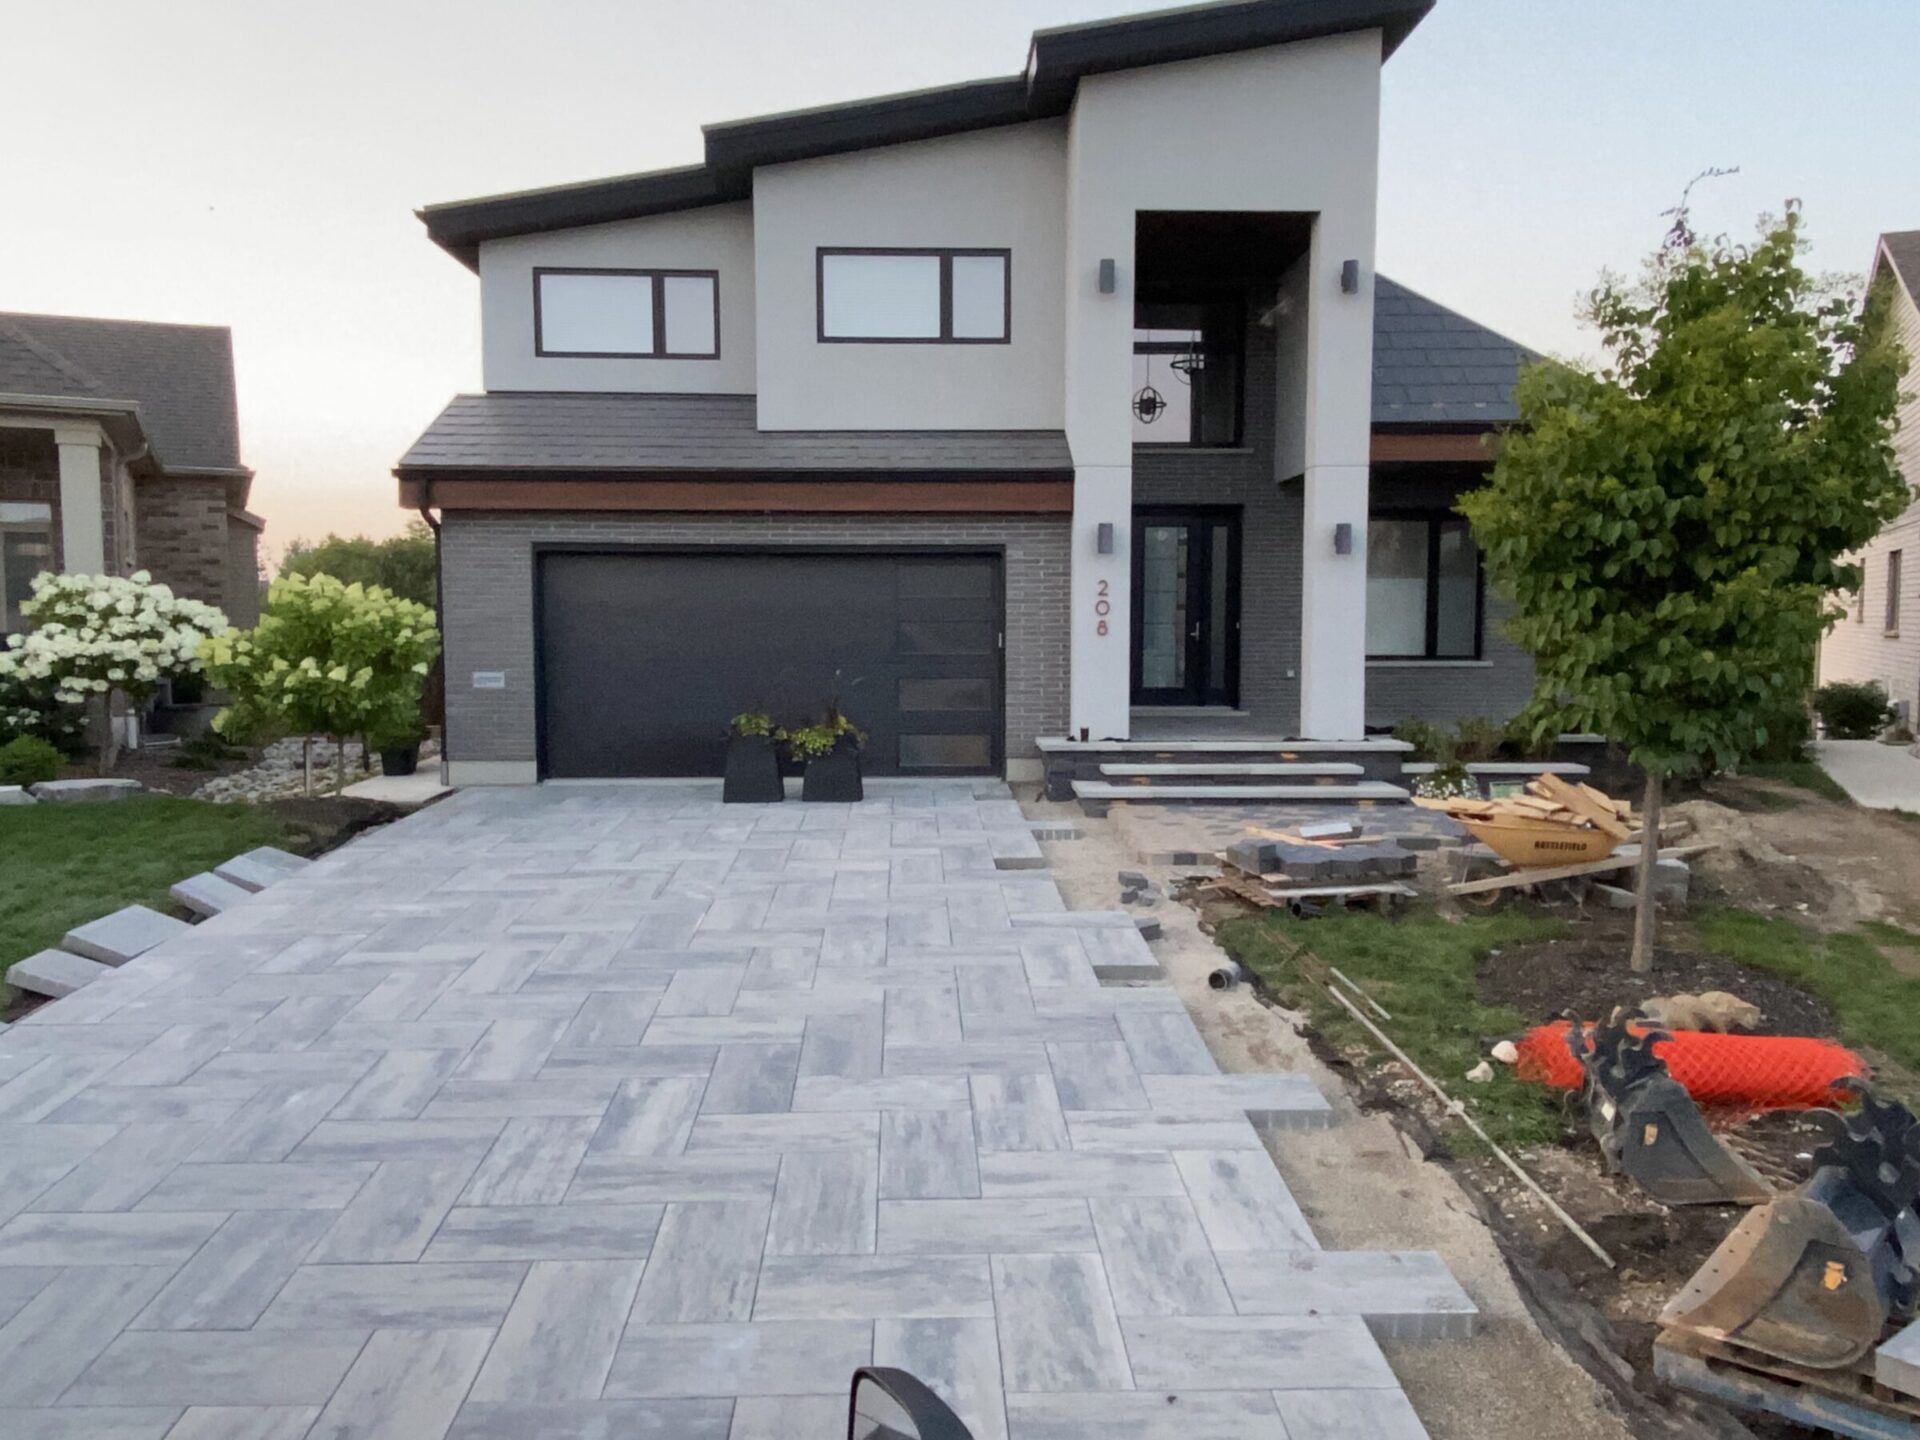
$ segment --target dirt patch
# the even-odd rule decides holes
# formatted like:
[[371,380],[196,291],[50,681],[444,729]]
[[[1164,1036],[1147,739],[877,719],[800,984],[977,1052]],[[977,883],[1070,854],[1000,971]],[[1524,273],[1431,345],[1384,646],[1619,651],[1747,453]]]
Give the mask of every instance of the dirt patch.
[[[1702,796],[1672,805],[1670,814],[1690,820],[1694,832],[1688,839],[1714,842],[1715,847],[1689,861],[1710,894],[1733,904],[1763,912],[1798,911],[1823,930],[1847,930],[1866,920],[1883,919],[1912,928],[1920,926],[1920,826],[1893,815],[1838,803],[1778,782],[1747,778],[1710,783]],[[1756,795],[1781,809],[1753,805]]]
[[1824,1002],[1782,979],[1752,970],[1722,956],[1666,948],[1659,951],[1652,975],[1636,975],[1626,967],[1627,936],[1624,922],[1615,936],[1589,935],[1577,939],[1511,947],[1483,958],[1476,972],[1476,991],[1486,1004],[1510,1006],[1537,1023],[1570,1014],[1585,1020],[1605,1020],[1616,1006],[1636,1006],[1654,997],[1725,990],[1759,1007],[1763,1017],[1754,1034],[1829,1036],[1834,1032],[1834,1017]]
[[337,848],[367,830],[401,819],[409,811],[387,802],[338,796],[299,797],[265,802],[259,807],[307,837],[309,843],[301,852],[310,856],[322,854]]

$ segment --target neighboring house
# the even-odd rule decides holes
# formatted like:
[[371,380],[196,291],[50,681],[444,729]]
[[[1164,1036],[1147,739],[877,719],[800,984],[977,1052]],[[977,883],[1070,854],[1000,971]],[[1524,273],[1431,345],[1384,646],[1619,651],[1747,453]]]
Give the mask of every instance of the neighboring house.
[[480,276],[485,394],[457,396],[396,467],[403,505],[438,512],[447,657],[447,746],[455,782],[524,782],[548,776],[716,774],[727,717],[757,704],[796,719],[834,697],[873,734],[865,764],[874,773],[1038,773],[1038,742],[1236,730],[1367,748],[1363,737],[1406,716],[1508,715],[1530,695],[1531,666],[1489,623],[1477,553],[1452,502],[1485,471],[1484,433],[1512,416],[1510,388],[1528,351],[1373,273],[1380,70],[1431,0],[1242,0],[1036,33],[1021,75],[705,128],[703,165],[425,208],[428,234]]
[[124,575],[143,569],[181,595],[218,605],[235,625],[251,626],[258,617],[257,545],[264,523],[245,509],[253,473],[240,460],[231,337],[226,328],[0,312],[0,633],[25,628],[19,607],[40,571]]
[[1905,380],[1894,449],[1902,472],[1916,493],[1916,500],[1856,557],[1866,572],[1863,587],[1851,597],[1847,616],[1828,632],[1820,647],[1820,681],[1878,681],[1911,724],[1920,718],[1920,230],[1882,234],[1878,239],[1868,284],[1885,284],[1890,292],[1893,328],[1907,355],[1917,363]]

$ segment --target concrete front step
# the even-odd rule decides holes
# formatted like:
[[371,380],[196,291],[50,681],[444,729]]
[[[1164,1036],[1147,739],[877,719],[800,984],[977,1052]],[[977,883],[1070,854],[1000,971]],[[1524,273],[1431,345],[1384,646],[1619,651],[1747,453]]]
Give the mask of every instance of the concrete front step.
[[1077,780],[1071,785],[1075,796],[1084,805],[1104,806],[1113,802],[1154,803],[1185,801],[1239,803],[1263,801],[1346,803],[1372,802],[1403,803],[1410,799],[1406,788],[1379,781],[1319,784],[1178,784],[1118,785],[1107,782]]
[[103,963],[59,950],[42,950],[13,964],[6,973],[7,983],[19,989],[56,999],[72,994],[108,972],[110,967]]
[[1084,754],[1110,752],[1129,754],[1261,754],[1315,755],[1367,753],[1389,755],[1410,755],[1414,747],[1408,742],[1387,738],[1372,738],[1344,741],[1308,741],[1276,737],[1264,738],[1102,741],[1078,741],[1055,737],[1038,738],[1034,744],[1044,754]]
[[249,898],[252,892],[211,872],[203,872],[170,886],[169,896],[186,909],[203,918],[210,918]]
[[1138,763],[1100,764],[1099,769],[1102,775],[1115,778],[1182,778],[1199,780],[1204,777],[1337,778],[1361,777],[1366,773],[1363,766],[1349,762],[1165,762],[1159,763]]
[[67,932],[61,942],[61,949],[109,966],[119,966],[170,939],[187,933],[191,927],[184,922],[139,905],[130,905]]
[[[1499,778],[1532,778],[1544,773],[1566,778],[1583,778],[1590,774],[1590,766],[1577,762],[1543,761],[1521,761],[1517,762],[1473,762],[1465,767],[1471,776]],[[1402,768],[1403,774],[1416,776],[1433,773],[1438,767],[1435,762],[1406,762]]]
[[214,867],[214,875],[249,892],[257,892],[307,867],[311,861],[273,847],[258,847]]

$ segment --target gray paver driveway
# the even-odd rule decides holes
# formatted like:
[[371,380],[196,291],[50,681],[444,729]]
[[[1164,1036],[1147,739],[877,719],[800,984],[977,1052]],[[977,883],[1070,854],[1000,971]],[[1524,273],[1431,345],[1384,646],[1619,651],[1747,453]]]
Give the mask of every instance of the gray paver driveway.
[[1092,962],[1115,944],[1098,917],[1072,918],[1038,860],[1017,808],[998,785],[876,785],[862,806],[721,807],[713,788],[586,786],[467,792],[355,843],[0,1035],[0,1425],[7,1440],[296,1440],[300,1437],[497,1440],[805,1440],[842,1434],[849,1371],[870,1360],[912,1368],[949,1397],[979,1438],[1398,1436],[1421,1433],[1350,1294],[1315,1244],[1250,1123],[1311,1123],[1324,1103],[1300,1077],[1222,1077],[1166,986],[1103,987]]

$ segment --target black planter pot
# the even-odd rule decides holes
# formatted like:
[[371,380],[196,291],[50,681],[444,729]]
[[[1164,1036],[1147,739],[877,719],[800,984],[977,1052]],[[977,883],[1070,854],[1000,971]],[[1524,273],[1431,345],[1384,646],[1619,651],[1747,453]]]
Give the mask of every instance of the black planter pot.
[[802,796],[803,801],[838,802],[857,802],[863,798],[863,787],[859,759],[859,745],[844,735],[830,754],[807,761],[803,777]]
[[388,776],[407,776],[416,773],[418,757],[418,745],[380,750],[380,754],[383,773]]
[[723,803],[772,803],[784,800],[784,790],[776,751],[771,736],[731,736],[726,750],[723,789]]

